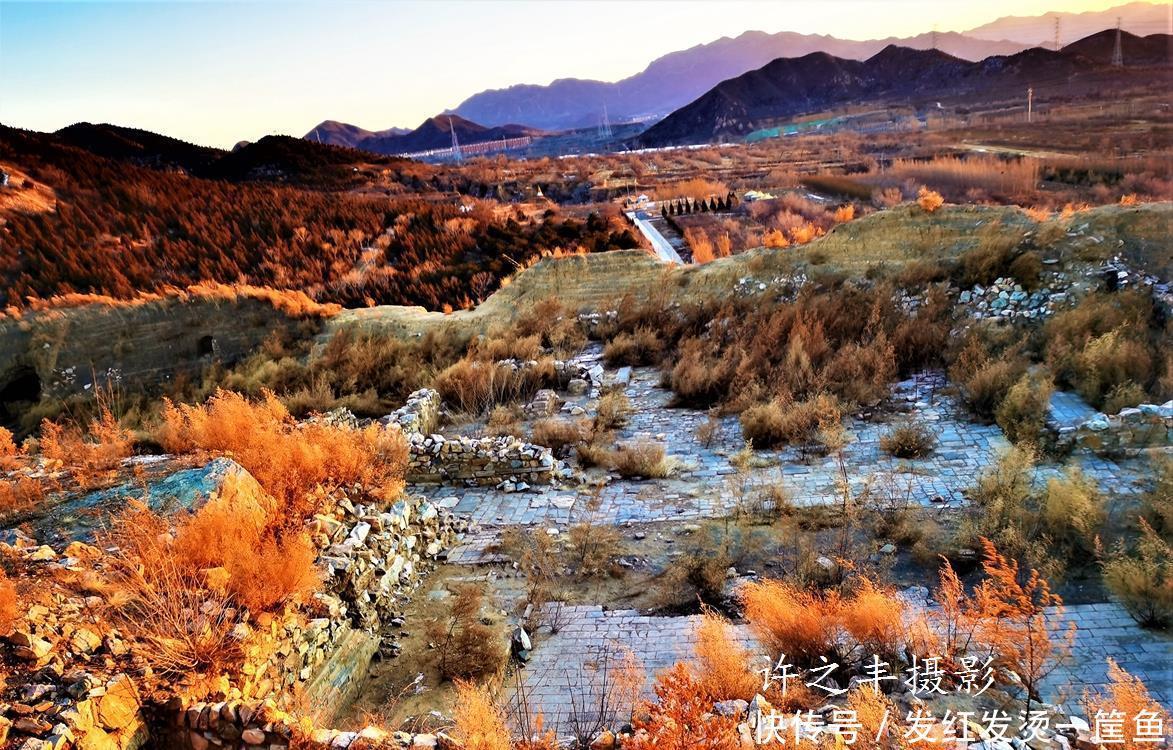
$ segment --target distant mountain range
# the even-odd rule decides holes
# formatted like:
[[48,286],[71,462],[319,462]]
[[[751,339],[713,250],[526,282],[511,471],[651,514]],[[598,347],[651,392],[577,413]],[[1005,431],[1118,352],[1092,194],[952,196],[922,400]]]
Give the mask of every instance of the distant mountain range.
[[424,121],[419,127],[410,131],[394,128],[385,131],[371,132],[355,126],[328,120],[312,129],[304,138],[334,145],[343,145],[385,155],[404,154],[446,148],[451,145],[451,132],[455,131],[459,143],[464,145],[537,134],[542,131],[527,126],[510,124],[494,127],[485,126],[456,115],[441,114]]
[[[961,60],[980,61],[992,56],[1011,55],[1033,46],[1053,46],[1055,17],[1059,18],[1061,39],[1078,39],[1115,26],[1118,16],[1125,30],[1144,36],[1166,30],[1168,5],[1134,2],[1101,11],[1084,13],[1051,13],[1035,17],[1006,17],[965,32],[924,33],[913,37],[860,41],[839,39],[828,35],[750,31],[665,55],[651,62],[644,71],[615,83],[585,79],[559,79],[547,85],[522,84],[476,93],[447,113],[457,115],[457,135],[462,143],[506,137],[527,127],[545,130],[560,130],[598,126],[605,112],[613,123],[638,120],[654,121],[696,100],[721,82],[759,68],[778,58],[799,58],[819,51],[844,60],[865,61],[891,45],[918,50],[934,49]],[[304,137],[324,143],[361,148],[385,154],[444,148],[451,138],[430,125],[435,117],[411,132],[398,128],[374,131],[327,119]],[[447,131],[446,120],[440,129]]]
[[379,131],[372,131],[353,125],[333,120],[325,120],[306,134],[303,138],[326,144],[355,147],[362,141],[374,137],[385,137],[403,135],[409,133],[410,129],[394,127]]
[[[643,72],[614,83],[579,79],[562,79],[545,86],[523,84],[479,93],[458,105],[452,112],[484,124],[520,122],[548,130],[595,126],[602,120],[604,106],[611,121],[654,118],[683,106],[723,80],[757,68],[779,57],[797,57],[813,52],[824,52],[847,59],[866,59],[892,44],[919,49],[931,49],[935,35],[928,33],[909,38],[860,41],[838,39],[831,36],[782,32],[771,34],[759,31],[748,31],[734,38],[724,37],[713,42],[666,55],[653,61]],[[971,39],[956,33],[939,33],[935,38],[938,49],[969,60],[1020,51],[1024,44]]]
[[1053,47],[1055,32],[1055,19],[1059,20],[1060,43],[1065,44],[1077,39],[1081,39],[1104,29],[1114,29],[1119,18],[1124,30],[1138,36],[1145,36],[1169,32],[1169,6],[1167,2],[1132,2],[1103,10],[1078,13],[1064,12],[1051,12],[1038,16],[1029,17],[1009,16],[963,32],[969,38],[990,40],[1006,40],[1033,46]]
[[[994,56],[972,63],[937,50],[918,50],[891,45],[863,62],[818,52],[795,58],[783,58],[719,84],[699,98],[668,116],[636,138],[634,144],[647,147],[699,143],[725,138],[740,137],[798,115],[818,112],[847,104],[902,105],[932,105],[940,102],[972,104],[1020,95],[1029,86],[1034,88],[1037,101],[1054,92],[1070,95],[1111,85],[1134,75],[1134,70],[1107,67],[1115,42],[1115,30],[1098,33],[1057,52],[1036,47],[1008,56]],[[1122,38],[1127,65],[1147,65],[1152,58],[1164,64],[1159,51],[1168,49],[1170,37],[1164,34],[1141,38],[1125,33]]]

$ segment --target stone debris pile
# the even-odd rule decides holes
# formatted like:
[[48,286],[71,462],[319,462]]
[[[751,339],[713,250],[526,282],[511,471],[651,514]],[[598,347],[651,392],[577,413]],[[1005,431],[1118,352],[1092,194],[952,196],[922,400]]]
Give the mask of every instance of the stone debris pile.
[[1173,399],[1163,404],[1141,404],[1136,407],[1123,409],[1116,415],[1097,414],[1078,425],[1061,427],[1058,431],[1058,441],[1061,446],[1082,448],[1097,453],[1111,455],[1120,455],[1173,445]]
[[1012,278],[999,278],[989,286],[976,285],[970,290],[961,291],[958,297],[959,304],[968,307],[973,317],[977,319],[990,318],[1043,318],[1049,316],[1069,302],[1068,292],[1054,291],[1047,286],[1035,291],[1027,291]]
[[402,599],[416,587],[433,562],[440,558],[468,528],[468,522],[454,518],[449,511],[441,509],[419,496],[407,496],[383,508],[341,498],[332,513],[315,515],[310,527],[311,535],[322,551],[319,561],[326,574],[327,587],[334,598],[328,601],[331,617],[348,614],[355,627],[376,631],[381,624],[398,615],[397,607],[402,604]]

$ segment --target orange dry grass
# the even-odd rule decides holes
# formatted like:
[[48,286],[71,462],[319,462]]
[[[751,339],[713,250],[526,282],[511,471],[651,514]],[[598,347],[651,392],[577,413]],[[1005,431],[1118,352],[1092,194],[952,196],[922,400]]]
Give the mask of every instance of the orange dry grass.
[[678,663],[658,676],[654,688],[656,700],[643,703],[636,712],[635,728],[645,730],[624,738],[622,746],[625,750],[736,750],[739,746],[735,719],[712,714],[712,702],[703,686],[684,664]]
[[[1097,695],[1085,694],[1084,703],[1087,716],[1094,717],[1101,711],[1105,716],[1116,710],[1123,715],[1122,736],[1112,745],[1121,750],[1138,750],[1154,746],[1154,737],[1166,736],[1171,718],[1169,712],[1157,701],[1153,699],[1142,681],[1118,666],[1114,659],[1108,657],[1108,674],[1110,683],[1106,692]],[[1159,722],[1164,731],[1137,731],[1145,728],[1144,719],[1149,719]],[[1142,717],[1139,727],[1137,720],[1138,716]]]
[[234,477],[229,477],[220,492],[194,515],[179,526],[171,549],[179,565],[193,572],[222,568],[227,574],[227,580],[221,587],[237,602],[255,612],[270,610],[279,603],[303,597],[314,590],[320,581],[314,565],[316,552],[306,533],[289,530],[279,536],[266,532],[267,516],[264,507],[272,502],[267,498],[258,498],[255,492],[247,489]]
[[81,486],[90,486],[118,467],[123,459],[132,453],[133,439],[129,432],[123,429],[108,408],[103,407],[98,418],[91,421],[88,430],[84,432],[78,427],[68,427],[46,420],[41,425],[40,452],[44,458],[59,462],[70,469]]
[[12,513],[22,511],[39,505],[45,497],[45,487],[41,481],[27,476],[17,476],[13,478],[0,480],[0,513]]
[[695,651],[699,669],[699,682],[712,701],[736,699],[750,700],[760,690],[762,679],[755,674],[750,665],[751,653],[735,640],[729,621],[707,607],[697,628],[697,639]]
[[866,578],[860,580],[859,589],[842,603],[842,621],[846,630],[863,649],[863,653],[868,655],[875,654],[892,661],[897,660],[905,638],[904,605],[892,592],[882,590]]
[[[318,303],[300,290],[283,290],[244,284],[227,284],[211,281],[203,281],[183,288],[170,286],[164,287],[161,292],[138,291],[132,298],[118,298],[102,294],[84,293],[65,293],[46,298],[29,297],[25,309],[32,311],[50,311],[89,305],[99,305],[116,308],[130,308],[163,300],[173,300],[181,302],[204,300],[235,302],[241,299],[248,299],[266,302],[274,308],[293,318],[330,317],[341,311],[341,306],[333,303]],[[12,307],[6,314],[19,318],[23,311]]]
[[262,400],[252,403],[239,394],[219,390],[202,406],[177,405],[167,400],[158,439],[166,449],[177,453],[199,449],[230,456],[243,466],[276,501],[276,508],[267,508],[272,525],[297,528],[315,512],[322,492],[344,484],[361,483],[366,491],[381,499],[392,500],[402,491],[407,450],[401,434],[372,425],[363,431],[319,423],[297,424],[273,394],[266,391]]
[[849,694],[845,708],[850,711],[854,711],[860,726],[854,742],[850,746],[862,750],[894,750],[906,746],[902,739],[902,734],[897,723],[901,714],[893,702],[884,695],[871,687],[861,686]]
[[918,192],[916,200],[921,209],[928,213],[934,212],[943,205],[944,200],[940,194],[927,188],[922,186]]
[[4,571],[0,568],[0,634],[9,632],[19,617],[20,609],[15,586]]
[[470,682],[456,681],[457,696],[454,711],[454,722],[453,734],[464,750],[511,750],[511,740],[503,712],[493,699],[488,688]]
[[0,427],[0,470],[10,470],[14,468],[19,464],[18,459],[21,454],[21,449],[16,444],[13,438],[13,434],[5,428]]
[[805,590],[784,581],[766,580],[745,585],[741,591],[746,617],[758,638],[768,649],[773,660],[784,654],[789,661],[801,667],[808,667],[816,663],[819,657],[834,652],[840,625],[841,601],[835,592],[823,593]]

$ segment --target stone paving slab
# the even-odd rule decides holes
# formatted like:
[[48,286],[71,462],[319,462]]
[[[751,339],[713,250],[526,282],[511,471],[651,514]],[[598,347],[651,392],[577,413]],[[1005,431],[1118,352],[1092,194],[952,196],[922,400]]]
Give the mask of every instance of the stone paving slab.
[[[563,732],[571,710],[570,691],[591,685],[596,676],[593,670],[603,650],[615,655],[628,648],[647,675],[641,697],[650,697],[655,674],[679,661],[693,662],[699,616],[651,617],[632,610],[605,611],[599,606],[564,606],[561,611],[561,626],[556,634],[544,627],[535,634],[536,643],[528,664],[520,672],[532,712],[542,712],[547,725]],[[1065,629],[1072,621],[1077,627],[1071,655],[1049,678],[1044,685],[1045,699],[1081,713],[1079,702],[1085,690],[1103,690],[1108,683],[1106,658],[1112,657],[1126,670],[1145,681],[1152,696],[1173,709],[1173,635],[1142,630],[1119,605],[1110,602],[1069,606],[1062,617],[1056,617],[1056,628]],[[747,625],[734,625],[734,629],[742,644],[754,651],[760,651]]]

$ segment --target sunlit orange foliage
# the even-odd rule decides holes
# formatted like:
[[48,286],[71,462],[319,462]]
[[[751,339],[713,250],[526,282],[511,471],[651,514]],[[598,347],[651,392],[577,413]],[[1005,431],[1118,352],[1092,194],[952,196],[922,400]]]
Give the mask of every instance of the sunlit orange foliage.
[[916,201],[920,208],[926,212],[930,213],[934,212],[943,205],[944,199],[939,193],[922,186],[918,192]]
[[511,740],[504,713],[494,700],[488,688],[471,682],[456,681],[457,696],[454,711],[454,721],[453,736],[464,750],[511,750]]
[[762,243],[765,247],[774,248],[785,248],[790,244],[785,235],[780,229],[774,229],[765,233],[762,238]]
[[273,394],[266,391],[260,401],[252,402],[239,394],[218,390],[202,407],[165,402],[162,425],[158,434],[161,444],[172,453],[199,450],[228,455],[244,467],[276,501],[276,507],[267,509],[271,525],[298,528],[315,510],[322,491],[359,481],[367,492],[387,500],[396,498],[402,490],[407,448],[400,433],[372,425],[362,431],[318,422],[297,424]]
[[685,229],[684,237],[692,253],[694,263],[702,264],[710,262],[717,257],[715,253],[713,245],[706,232],[700,229],[690,227]]
[[843,223],[851,221],[855,218],[855,208],[853,204],[845,204],[847,205],[840,206],[836,209],[833,216],[835,223]]
[[859,724],[858,732],[854,741],[850,746],[862,750],[893,750],[904,746],[899,727],[900,712],[891,699],[871,687],[862,686],[849,693],[845,707],[848,711],[855,711],[855,717]]
[[243,484],[236,476],[229,476],[218,494],[191,517],[180,524],[175,535],[173,550],[177,564],[193,571],[222,568],[229,574],[224,587],[237,602],[255,612],[269,610],[279,603],[300,598],[314,590],[320,581],[314,565],[316,551],[305,532],[289,529],[279,534],[266,531],[269,526],[264,506],[272,502],[257,496],[257,489]]
[[815,664],[819,657],[833,653],[840,626],[840,600],[837,593],[809,591],[783,581],[765,580],[744,585],[741,593],[746,618],[759,639],[768,649],[773,660],[783,655],[794,664],[805,667]]
[[623,739],[623,750],[736,750],[739,746],[735,719],[712,714],[712,702],[702,684],[693,677],[687,666],[678,663],[658,676],[654,688],[656,700],[643,703],[636,711],[637,719],[632,723],[637,733]]
[[948,560],[942,556],[943,564],[939,572],[939,585],[935,595],[938,605],[938,626],[935,630],[940,634],[942,647],[941,655],[948,658],[966,653],[974,637],[977,621],[972,610],[972,604],[967,596],[962,583]]
[[790,241],[794,244],[804,244],[826,233],[820,226],[808,221],[790,230]]
[[0,470],[10,470],[16,467],[18,463],[17,459],[20,455],[21,451],[14,441],[12,432],[0,426]]
[[118,467],[123,459],[132,454],[133,439],[130,433],[124,430],[108,408],[103,407],[98,417],[91,421],[86,432],[75,426],[65,426],[45,420],[42,424],[39,443],[41,454],[47,459],[57,461],[71,470],[80,484],[87,487],[104,474]]
[[37,506],[45,497],[45,485],[36,479],[26,476],[17,476],[10,478],[0,479],[0,513],[9,513],[21,511]]
[[733,243],[728,233],[723,233],[717,237],[716,244],[716,253],[717,257],[729,257],[732,253],[732,247]]
[[[1114,711],[1120,712],[1124,718],[1120,740],[1111,744],[1121,750],[1138,750],[1154,747],[1153,736],[1166,737],[1171,717],[1168,711],[1150,695],[1143,682],[1120,667],[1110,656],[1108,660],[1108,675],[1110,682],[1106,691],[1098,694],[1085,694],[1083,703],[1090,722],[1100,712],[1107,715]],[[1158,731],[1138,732],[1137,716],[1157,721],[1162,729]]]
[[1134,193],[1122,195],[1119,202],[1121,206],[1134,206],[1138,204],[1138,196]]
[[1039,684],[1058,664],[1059,659],[1069,650],[1074,634],[1074,622],[1066,636],[1049,626],[1048,619],[1062,616],[1062,599],[1052,592],[1047,581],[1034,568],[1021,577],[1018,563],[1001,555],[988,539],[982,538],[984,577],[975,589],[972,599],[973,615],[977,622],[977,639],[991,648],[999,662],[1019,676],[1027,693],[1027,709],[1031,700],[1039,700]]
[[15,586],[3,569],[0,569],[0,633],[7,633],[12,627],[18,618],[20,610],[17,599]]
[[183,287],[164,286],[158,292],[138,291],[131,297],[119,298],[103,294],[71,292],[59,294],[46,298],[30,297],[27,301],[27,310],[40,311],[64,309],[86,305],[98,305],[117,308],[130,308],[163,300],[173,300],[183,302],[198,300],[209,300],[235,302],[244,299],[262,301],[293,318],[328,317],[335,315],[342,309],[340,305],[319,303],[300,290],[288,290],[243,284],[229,284],[210,281],[203,281]]
[[674,197],[690,198],[696,200],[707,200],[713,196],[725,196],[729,191],[728,185],[722,182],[698,178],[691,178],[666,186],[664,193],[669,193]]
[[1022,210],[1028,215],[1028,217],[1037,222],[1041,222],[1049,220],[1051,216],[1051,212],[1048,208],[1042,207],[1027,207]]
[[861,578],[856,591],[843,602],[841,618],[845,629],[863,649],[863,653],[868,655],[875,654],[891,661],[898,659],[901,648],[905,641],[904,604],[893,592],[882,590],[866,578]]
[[736,638],[731,625],[724,617],[707,607],[697,628],[697,641],[694,648],[698,664],[698,678],[702,687],[713,701],[736,699],[750,700],[760,689],[763,679],[754,673],[750,664],[751,654]]

